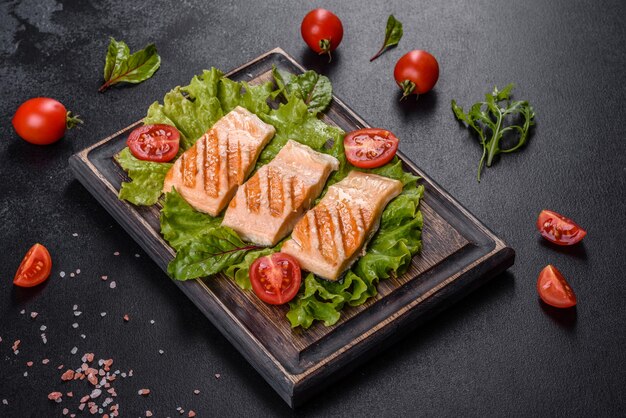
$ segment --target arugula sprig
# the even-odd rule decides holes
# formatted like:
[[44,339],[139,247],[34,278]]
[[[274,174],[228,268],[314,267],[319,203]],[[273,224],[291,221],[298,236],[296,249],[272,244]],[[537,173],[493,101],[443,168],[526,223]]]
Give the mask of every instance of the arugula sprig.
[[[452,100],[451,104],[453,112],[459,121],[464,122],[478,134],[483,149],[483,153],[479,164],[477,178],[479,182],[482,169],[486,161],[486,166],[490,167],[495,156],[501,153],[508,153],[516,151],[526,143],[529,136],[530,127],[534,125],[535,112],[528,101],[511,101],[511,93],[515,85],[510,83],[501,91],[495,86],[493,92],[485,95],[485,100],[474,104],[467,113]],[[502,148],[499,143],[507,132],[511,132],[519,138],[517,144],[509,148]],[[517,117],[518,122],[505,125]]]

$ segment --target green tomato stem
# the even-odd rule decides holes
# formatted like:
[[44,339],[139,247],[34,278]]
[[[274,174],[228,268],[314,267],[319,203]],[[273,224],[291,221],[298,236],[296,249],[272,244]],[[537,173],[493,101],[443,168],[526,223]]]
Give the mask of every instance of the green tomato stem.
[[[416,84],[410,80],[407,79],[400,83],[400,86],[403,92],[403,94],[400,100],[403,100],[411,94],[416,90]],[[419,94],[415,93],[418,99],[419,95]]]
[[319,42],[319,46],[321,50],[318,55],[328,54],[329,60],[329,64],[332,60],[332,57],[330,49],[331,47],[331,40],[329,39],[321,39]]
[[83,120],[80,119],[78,115],[74,116],[71,111],[67,111],[66,116],[66,129],[71,129],[75,127],[79,124],[83,124]]

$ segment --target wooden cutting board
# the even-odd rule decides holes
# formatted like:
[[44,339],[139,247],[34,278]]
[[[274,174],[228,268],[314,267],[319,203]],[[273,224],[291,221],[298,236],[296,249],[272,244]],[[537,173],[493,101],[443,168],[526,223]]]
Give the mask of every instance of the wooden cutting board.
[[[511,266],[514,261],[515,252],[403,155],[399,153],[406,169],[422,177],[425,193],[421,205],[424,221],[422,251],[413,258],[410,268],[405,274],[381,282],[378,287],[379,294],[361,306],[345,308],[338,323],[330,328],[317,323],[307,330],[292,329],[285,315],[288,308],[271,306],[263,303],[252,292],[241,290],[233,281],[221,276],[175,283],[230,341],[289,405],[294,407],[371,356],[395,342],[425,319]],[[175,253],[160,236],[159,217],[160,205],[137,207],[117,198],[121,183],[129,179],[112,157],[124,148],[128,134],[141,120],[70,157],[70,165],[76,177],[142,247],[164,271]],[[303,67],[281,49],[277,48],[230,72],[228,78],[253,84],[271,80],[271,66],[294,73],[304,72]],[[370,126],[335,96],[324,118],[325,122],[336,125],[347,131]]]

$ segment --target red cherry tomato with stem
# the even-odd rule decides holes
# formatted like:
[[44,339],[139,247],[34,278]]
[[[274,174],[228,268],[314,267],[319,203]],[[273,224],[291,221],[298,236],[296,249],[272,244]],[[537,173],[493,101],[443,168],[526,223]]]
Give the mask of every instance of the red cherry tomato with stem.
[[132,154],[138,159],[143,160],[157,162],[167,162],[172,160],[177,154],[179,149],[180,133],[175,127],[164,124],[156,124],[152,125],[144,125],[132,131],[127,141],[127,144]]
[[310,11],[304,18],[301,24],[301,34],[304,40],[311,49],[321,55],[328,54],[329,58],[329,63],[332,59],[331,52],[335,50],[339,45],[343,37],[343,28],[341,20],[334,14],[326,9],[319,8]]
[[556,212],[548,210],[542,210],[538,217],[536,225],[541,235],[546,239],[555,244],[565,246],[573,245],[581,241],[587,234],[585,230],[570,219],[563,216]]
[[348,133],[344,139],[344,147],[346,156],[349,162],[353,165],[360,168],[375,168],[384,165],[393,159],[396,154],[399,140],[394,134],[387,130],[376,128],[365,128]]
[[31,247],[23,259],[14,277],[14,285],[21,287],[33,287],[43,282],[49,277],[52,266],[51,256],[45,246],[38,243]]
[[421,50],[413,50],[401,57],[396,64],[394,71],[394,76],[395,80],[404,93],[401,100],[412,94],[418,95],[426,93],[432,89],[438,81],[439,75],[439,66],[437,61],[433,55],[428,52]]
[[278,252],[270,255],[258,258],[251,266],[249,272],[252,289],[259,298],[268,304],[279,305],[289,302],[295,297],[299,290],[301,281],[301,271],[298,262],[292,256]]
[[38,145],[47,145],[56,142],[65,135],[66,129],[70,129],[82,122],[78,117],[74,116],[66,109],[64,105],[54,99],[42,97],[27,100],[19,106],[12,120],[13,127],[18,135],[27,142]]
[[537,284],[537,290],[541,299],[547,304],[557,308],[568,308],[576,305],[577,302],[575,294],[564,277],[558,269],[551,265],[547,265],[540,273]]

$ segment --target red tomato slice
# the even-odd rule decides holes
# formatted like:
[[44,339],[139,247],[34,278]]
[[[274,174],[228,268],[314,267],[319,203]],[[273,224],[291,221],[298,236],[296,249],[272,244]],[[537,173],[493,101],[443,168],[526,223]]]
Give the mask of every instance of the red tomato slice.
[[573,221],[555,212],[548,210],[543,210],[540,214],[537,220],[537,228],[543,237],[556,244],[565,246],[575,244],[581,241],[586,236],[586,231],[583,229]]
[[301,280],[301,271],[298,262],[292,257],[286,254],[278,252],[270,255],[258,258],[252,265],[250,269],[250,279],[253,290],[260,299],[269,304],[276,305],[280,305],[288,302],[294,298],[299,291]]
[[551,265],[547,265],[540,273],[537,284],[537,290],[541,299],[547,304],[559,308],[568,308],[576,305],[576,296],[566,280],[558,269]]
[[157,162],[167,162],[172,160],[178,152],[179,148],[180,133],[175,127],[163,124],[156,124],[154,125],[145,125],[138,128],[131,132],[127,141],[127,144],[132,154],[137,158],[143,160]]
[[374,168],[382,166],[392,160],[397,151],[399,140],[394,134],[387,130],[375,128],[365,128],[348,133],[344,139],[344,146],[347,159],[352,165],[362,168]]
[[22,261],[15,275],[13,283],[17,286],[22,287],[33,287],[45,281],[49,276],[51,271],[52,265],[51,257],[47,249],[42,245],[38,243],[31,247]]

